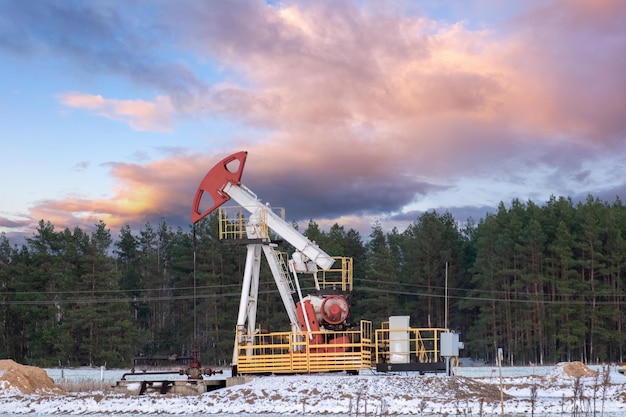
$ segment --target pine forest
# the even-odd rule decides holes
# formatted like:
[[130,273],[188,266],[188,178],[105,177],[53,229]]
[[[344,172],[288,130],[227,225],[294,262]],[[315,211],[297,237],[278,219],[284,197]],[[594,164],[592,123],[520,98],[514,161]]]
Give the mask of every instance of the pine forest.
[[[503,349],[506,364],[517,365],[578,360],[588,363],[623,362],[626,340],[626,208],[619,199],[608,203],[590,195],[583,203],[556,196],[541,204],[515,200],[478,220],[457,221],[450,213],[424,212],[403,231],[384,232],[380,224],[374,224],[368,237],[337,224],[324,232],[312,219],[302,233],[331,255],[354,258],[354,284],[352,314],[354,320],[371,320],[376,328],[391,315],[410,315],[412,327],[444,327],[447,315],[448,327],[459,333],[466,347],[461,354],[491,364],[499,347]],[[102,221],[86,231],[79,228],[60,230],[44,219],[23,245],[13,244],[3,233],[0,238],[0,356],[36,366],[93,366],[128,367],[135,355],[190,354],[195,339],[203,365],[229,365],[231,358],[246,252],[245,247],[220,243],[216,212],[192,227],[172,229],[163,220],[157,225],[147,223],[137,232],[126,225],[114,234]],[[268,267],[261,271],[257,320],[261,327],[270,331],[289,330],[288,320]],[[302,282],[304,292],[312,290],[312,283]]]

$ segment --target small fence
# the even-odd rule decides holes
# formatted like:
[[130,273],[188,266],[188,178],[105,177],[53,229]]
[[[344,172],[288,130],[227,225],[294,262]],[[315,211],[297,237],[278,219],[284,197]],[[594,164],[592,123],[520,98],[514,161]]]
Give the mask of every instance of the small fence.
[[289,373],[309,373],[343,371],[354,372],[372,367],[373,350],[372,335],[372,324],[368,321],[361,321],[360,330],[331,332],[280,332],[254,335],[242,337],[243,342],[237,344],[236,348],[238,353],[237,364],[237,370],[238,374]]
[[[442,360],[440,356],[440,334],[447,330],[440,328],[377,329],[373,332],[372,323],[368,321],[361,321],[359,330],[331,332],[282,332],[248,335],[244,335],[236,346],[237,352],[237,374],[275,374],[298,373],[315,373],[345,371],[349,373],[356,373],[361,370],[371,369],[383,363],[440,364]],[[417,369],[440,369],[435,366]]]

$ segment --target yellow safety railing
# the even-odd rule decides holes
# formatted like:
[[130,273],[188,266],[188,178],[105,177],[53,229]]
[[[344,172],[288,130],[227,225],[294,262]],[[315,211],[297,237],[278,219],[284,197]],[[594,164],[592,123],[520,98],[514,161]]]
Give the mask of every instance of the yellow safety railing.
[[246,343],[237,343],[237,370],[239,374],[288,373],[310,373],[339,371],[356,372],[362,369],[370,369],[372,365],[373,351],[371,322],[362,321],[359,330],[332,332],[278,332],[241,337]]
[[[331,288],[340,289],[343,291],[352,291],[353,285],[353,259],[349,257],[332,257],[336,260],[332,268],[328,270],[322,270],[319,280],[320,288],[325,289]],[[339,267],[334,268],[335,264]]]
[[440,334],[449,330],[442,328],[421,328],[389,329],[388,323],[384,323],[382,329],[375,330],[375,359],[377,363],[386,363],[393,362],[392,355],[402,356],[405,355],[408,361],[412,362],[427,363],[432,363],[441,361],[440,348]]
[[[269,232],[267,222],[267,208],[261,209],[257,223],[252,224],[243,207],[237,206],[228,206],[224,207],[220,207],[218,212],[219,220],[219,238],[222,240],[239,240],[248,239],[249,237],[247,232],[248,228],[254,228],[257,236],[269,236]],[[284,221],[284,209],[278,208],[274,209]]]
[[242,211],[236,212],[229,214],[229,207],[225,208],[220,208],[218,213],[219,219],[219,236],[220,240],[231,239],[235,239],[239,240],[247,237],[245,226],[246,226],[247,220]]
[[[440,334],[448,330],[443,328],[419,328],[393,329],[385,328],[373,330],[372,322],[364,320],[360,322],[360,329],[347,331],[289,332],[257,333],[253,335],[239,335],[237,346],[237,373],[244,374],[318,373],[344,371],[351,373],[373,368],[378,364],[394,363],[393,355],[406,355],[407,363],[435,364],[442,361],[440,353]],[[398,344],[407,348],[398,350]]]
[[[254,228],[257,236],[269,236],[269,231],[267,223],[267,209],[262,209],[257,223],[251,224],[249,218],[245,215],[243,207],[239,206],[226,206],[219,208],[219,236],[220,240],[236,241],[243,241],[250,238],[247,232],[248,228]],[[318,280],[321,289],[335,289],[343,291],[352,291],[353,287],[353,259],[349,257],[334,256],[335,262],[331,268],[327,270],[323,270],[319,273]],[[275,209],[282,218],[285,218],[284,209]],[[288,255],[283,257],[288,260]]]

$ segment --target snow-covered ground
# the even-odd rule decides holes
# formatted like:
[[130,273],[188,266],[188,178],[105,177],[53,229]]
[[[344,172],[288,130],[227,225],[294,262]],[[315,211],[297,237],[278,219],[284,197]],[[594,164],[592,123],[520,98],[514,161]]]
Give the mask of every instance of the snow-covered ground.
[[91,369],[70,370],[48,369],[48,374],[61,389],[68,380],[95,381],[95,390],[90,392],[48,393],[24,394],[9,388],[0,389],[0,415],[28,414],[32,416],[80,414],[99,415],[122,414],[165,415],[228,414],[303,415],[348,415],[352,416],[401,415],[435,416],[440,415],[481,416],[506,414],[511,415],[560,416],[567,415],[626,416],[626,377],[611,366],[608,381],[603,377],[602,366],[580,367],[599,371],[597,376],[572,375],[566,363],[553,366],[519,367],[503,367],[501,380],[500,369],[492,367],[460,367],[457,376],[400,374],[393,375],[364,372],[357,376],[338,374],[257,377],[245,384],[218,390],[198,396],[180,396],[153,394],[138,396],[114,394],[96,387],[107,387],[120,377],[124,371]]

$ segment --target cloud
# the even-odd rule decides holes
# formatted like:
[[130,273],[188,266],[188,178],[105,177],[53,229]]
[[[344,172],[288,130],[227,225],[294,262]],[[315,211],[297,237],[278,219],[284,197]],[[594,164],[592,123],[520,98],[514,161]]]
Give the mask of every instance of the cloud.
[[[115,183],[111,198],[99,199],[73,197],[38,201],[30,210],[31,219],[47,219],[60,228],[79,226],[90,228],[101,219],[111,228],[116,229],[127,223],[137,228],[148,222],[156,223],[165,216],[175,222],[172,226],[189,224],[192,200],[201,179],[224,155],[182,154],[143,164],[135,163],[111,163],[110,173]],[[414,181],[411,190],[398,190],[406,185],[394,180],[392,172],[374,181],[372,176],[365,173],[361,182],[349,182],[350,176],[343,179],[337,177],[337,171],[329,168],[327,176],[314,178],[294,169],[289,177],[279,181],[272,181],[271,161],[253,149],[244,173],[244,183],[257,192],[263,201],[272,203],[275,207],[286,207],[288,220],[307,221],[314,218],[324,224],[324,220],[342,216],[346,219],[366,215],[374,219],[389,210],[398,209],[417,192],[426,192],[432,185]],[[350,172],[349,161],[341,161],[339,157],[329,160],[330,164],[343,164],[342,170]],[[282,177],[289,167],[282,167],[277,171]],[[339,186],[331,187],[332,181],[338,181]],[[290,197],[285,196],[288,186]],[[305,161],[293,160],[295,164]]]
[[111,119],[127,121],[132,129],[140,131],[147,131],[168,132],[172,130],[172,115],[174,111],[171,101],[168,97],[160,96],[156,98],[153,102],[142,100],[128,100],[106,99],[99,95],[94,95],[72,92],[68,92],[57,95],[60,103],[67,107],[86,110]]
[[[617,141],[623,136],[626,123],[619,110],[623,108],[625,61],[620,52],[626,47],[621,23],[626,15],[626,6],[620,0],[529,2],[519,15],[492,28],[474,29],[463,21],[449,22],[411,12],[400,2],[287,2],[278,4],[259,1],[210,2],[154,2],[150,9],[135,3],[116,8],[100,3],[44,3],[34,8],[29,2],[17,2],[7,7],[6,39],[20,35],[29,50],[44,49],[77,63],[73,68],[96,73],[108,72],[120,75],[136,84],[158,89],[180,113],[224,115],[259,126],[290,132],[316,125],[320,130],[341,125],[361,126],[366,122],[379,128],[422,132],[425,119],[438,118],[431,124],[491,123],[495,131],[503,129],[519,136],[544,138],[560,133],[579,141],[598,140]],[[216,63],[225,79],[218,81],[202,76],[202,65],[193,69],[186,60],[166,58],[166,53],[181,48],[200,63]],[[34,28],[26,34],[21,30],[24,26]],[[134,128],[147,128],[138,121]],[[456,146],[472,141],[451,142]]]
[[[137,229],[149,222],[156,225],[163,217],[169,219],[171,227],[190,225],[191,205],[196,189],[209,166],[217,162],[208,156],[190,154],[158,160],[143,164],[135,163],[111,163],[109,173],[114,181],[111,198],[85,198],[78,196],[37,201],[29,210],[29,215],[31,226],[41,219],[52,222],[58,229],[79,227],[90,228],[101,220],[105,222],[110,229],[117,230],[127,224]],[[26,223],[20,222],[21,227]]]
[[25,226],[28,226],[30,222],[27,220],[22,219],[18,220],[12,219],[8,217],[0,216],[0,228],[5,228],[10,229],[21,228]]
[[[71,92],[58,95],[61,104],[129,123],[134,130],[169,131],[181,117],[231,119],[241,129],[233,134],[230,147],[202,153],[173,151],[167,158],[139,164],[115,163],[110,171],[116,183],[111,200],[64,199],[42,202],[32,209],[36,215],[100,214],[115,225],[161,215],[187,217],[197,180],[224,155],[243,149],[250,151],[244,180],[265,202],[288,207],[287,218],[352,221],[380,218],[398,219],[414,211],[420,200],[436,205],[435,196],[460,213],[479,210],[514,197],[540,199],[553,195],[581,193],[581,186],[595,193],[623,189],[623,182],[609,169],[624,156],[626,83],[626,39],[622,23],[626,17],[626,4],[620,0],[528,2],[521,11],[496,25],[480,27],[467,21],[450,22],[408,10],[403,2],[273,2],[257,1],[202,2],[190,1],[155,2],[152,7],[139,9],[137,5],[116,9],[98,4],[47,4],[36,11],[30,6],[10,6],[29,24],[39,23],[61,35],[48,40],[38,28],[24,40],[32,49],[42,45],[80,64],[79,68],[114,73],[159,92],[153,101],[121,99]],[[81,15],[77,26],[61,24]],[[175,59],[157,52],[177,50]],[[601,170],[593,164],[609,160]]]
[[82,161],[80,162],[75,164],[72,169],[78,172],[80,172],[84,171],[90,166],[90,162],[86,161]]
[[[194,9],[185,28],[204,36],[182,36],[192,48],[212,54],[241,73],[247,82],[223,90],[217,85],[205,107],[260,126],[270,126],[274,132],[263,144],[249,146],[253,185],[260,195],[271,201],[287,201],[305,216],[334,218],[349,213],[373,214],[394,213],[429,194],[456,195],[458,201],[470,200],[472,178],[480,184],[501,184],[502,194],[492,195],[493,203],[516,197],[541,200],[552,194],[577,193],[581,167],[607,157],[624,140],[626,123],[622,114],[625,86],[623,29],[615,24],[626,8],[621,1],[606,1],[597,11],[594,1],[558,2],[547,8],[531,7],[508,28],[469,29],[465,22],[449,23],[404,14],[397,8],[376,7],[367,2],[360,8],[353,3],[291,3],[283,9],[254,3],[246,13],[234,13],[235,5]],[[588,189],[598,192],[611,185],[603,183],[598,169],[586,177]],[[573,29],[590,8],[595,16],[583,23],[582,37]],[[482,210],[485,202],[472,203]]]
[[168,42],[171,36],[159,20],[160,9],[156,1],[151,8],[142,3],[108,4],[104,2],[94,2],[66,1],[62,2],[45,1],[36,3],[28,2],[10,2],[3,4],[3,23],[0,32],[0,50],[19,55],[40,55],[70,63],[68,72],[92,76],[105,73],[120,76],[136,85],[157,89],[175,101],[203,88],[205,84],[197,78],[184,61],[170,61],[165,52],[176,47]]
[[511,61],[516,67],[522,81],[519,85],[520,95],[525,101],[519,100],[525,106],[521,109],[538,128],[543,127],[555,136],[564,136],[576,141],[603,142],[609,146],[622,142],[626,133],[626,124],[621,111],[626,101],[623,93],[626,86],[626,59],[618,51],[626,48],[626,39],[621,23],[626,17],[626,4],[618,0],[593,1],[589,0],[563,1],[559,0],[531,9],[514,20],[519,49],[516,57],[511,57]]

